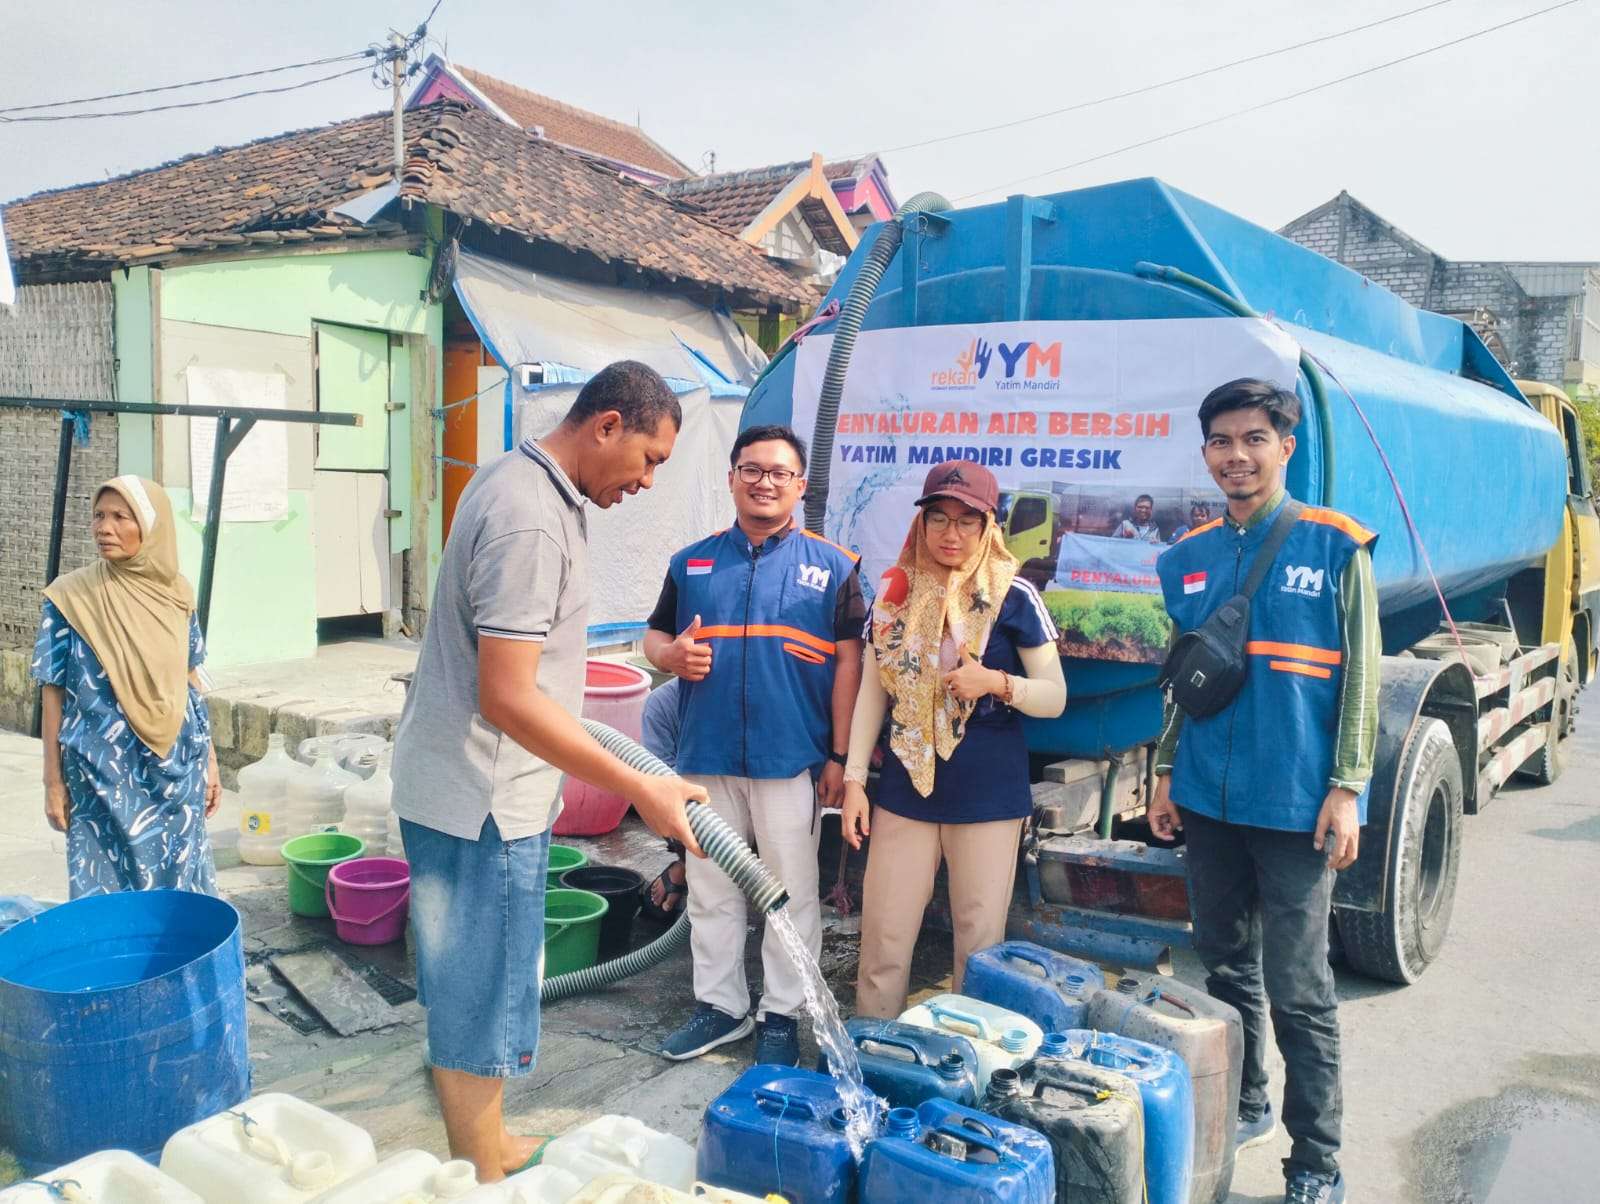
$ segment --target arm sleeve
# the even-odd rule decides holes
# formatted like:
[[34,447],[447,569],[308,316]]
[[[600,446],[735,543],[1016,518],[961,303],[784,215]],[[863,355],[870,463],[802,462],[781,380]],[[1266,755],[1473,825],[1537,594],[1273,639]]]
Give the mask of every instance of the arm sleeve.
[[1182,725],[1183,713],[1174,702],[1169,699],[1165,702],[1162,727],[1156,746],[1156,756],[1153,771],[1156,775],[1166,775],[1171,773]]
[[1013,697],[1010,705],[1025,715],[1040,718],[1052,718],[1061,714],[1066,704],[1067,694],[1060,658],[1056,645],[1053,641],[1033,647],[1022,647],[1018,651],[1026,676],[1012,680]]
[[202,665],[205,659],[205,642],[195,613],[190,612],[188,666],[192,671]]
[[559,543],[542,529],[526,529],[493,538],[473,554],[468,571],[467,595],[475,628],[479,634],[507,639],[542,641],[549,633],[559,606],[568,563]]
[[673,677],[651,691],[645,702],[641,720],[641,744],[670,768],[675,768],[676,754],[679,732],[679,715],[678,702],[680,686],[678,678]]
[[665,576],[660,594],[647,622],[648,628],[673,636],[677,636],[677,586],[670,569]]
[[859,564],[851,572],[838,592],[834,623],[834,637],[836,641],[854,640],[862,638],[863,625],[866,618],[867,609],[859,577]]
[[70,627],[56,606],[46,598],[43,603],[41,620],[29,673],[39,684],[60,686],[66,681],[70,648]]
[[1378,619],[1377,593],[1370,551],[1363,546],[1356,551],[1340,578],[1342,669],[1334,763],[1329,782],[1330,788],[1344,788],[1360,792],[1371,778],[1377,737],[1381,655],[1381,634]]
[[853,714],[845,775],[845,779],[865,784],[873,750],[877,743],[887,713],[888,697],[880,678],[875,650],[869,640],[865,648],[862,677]]

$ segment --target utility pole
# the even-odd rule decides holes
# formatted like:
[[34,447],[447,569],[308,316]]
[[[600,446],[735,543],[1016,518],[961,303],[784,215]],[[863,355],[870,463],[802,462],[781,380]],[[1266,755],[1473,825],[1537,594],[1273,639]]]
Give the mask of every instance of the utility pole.
[[393,96],[393,137],[394,181],[397,187],[401,183],[405,152],[404,147],[402,86],[405,74],[404,67],[407,51],[406,40],[399,34],[392,31],[389,39],[391,48],[388,60],[392,76]]

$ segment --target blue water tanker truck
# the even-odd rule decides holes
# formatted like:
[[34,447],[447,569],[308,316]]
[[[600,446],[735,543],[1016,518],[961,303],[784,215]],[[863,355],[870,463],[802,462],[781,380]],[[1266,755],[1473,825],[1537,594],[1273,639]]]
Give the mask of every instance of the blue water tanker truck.
[[1549,783],[1561,772],[1577,692],[1595,672],[1600,535],[1576,413],[1559,389],[1517,383],[1466,324],[1417,308],[1347,268],[1157,180],[1145,179],[958,210],[925,193],[864,234],[811,325],[781,350],[748,397],[743,424],[791,423],[812,442],[807,525],[861,552],[868,589],[897,552],[927,467],[946,459],[979,459],[999,477],[1004,534],[1058,625],[1070,701],[1059,720],[1029,721],[1036,811],[1024,846],[1026,895],[1012,911],[1012,934],[1124,964],[1156,964],[1190,937],[1181,850],[1157,846],[1142,823],[1162,709],[1157,673],[1169,632],[1154,572],[1155,558],[1190,526],[1222,515],[1224,501],[1201,464],[1197,403],[1216,384],[1250,374],[1296,389],[1304,407],[1287,481],[1295,498],[1345,513],[1379,535],[1374,552],[1384,652],[1377,758],[1359,859],[1337,882],[1335,934],[1354,968],[1388,981],[1413,982],[1436,955],[1448,928],[1465,821],[1515,775]]

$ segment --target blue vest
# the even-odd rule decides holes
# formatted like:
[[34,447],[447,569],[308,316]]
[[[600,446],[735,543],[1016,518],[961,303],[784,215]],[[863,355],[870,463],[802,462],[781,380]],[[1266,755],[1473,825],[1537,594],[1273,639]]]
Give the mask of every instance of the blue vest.
[[[1226,822],[1287,831],[1312,831],[1329,787],[1337,736],[1338,704],[1342,679],[1341,577],[1355,551],[1377,537],[1336,511],[1306,507],[1285,542],[1273,568],[1253,597],[1248,638],[1249,670],[1243,688],[1225,709],[1205,719],[1184,715],[1172,771],[1171,796],[1179,806]],[[1240,589],[1270,529],[1276,510],[1243,533],[1222,518],[1200,526],[1162,554],[1157,564],[1167,609],[1180,632],[1195,629]],[[1366,792],[1357,803],[1362,823],[1366,817]]]
[[859,558],[839,546],[797,527],[754,549],[737,525],[677,552],[668,568],[677,590],[677,631],[683,630],[697,613],[702,618],[700,636],[713,650],[712,670],[702,682],[681,682],[679,694],[680,727],[676,766],[678,773],[784,780],[821,765],[828,757],[835,662],[835,618],[838,595]]

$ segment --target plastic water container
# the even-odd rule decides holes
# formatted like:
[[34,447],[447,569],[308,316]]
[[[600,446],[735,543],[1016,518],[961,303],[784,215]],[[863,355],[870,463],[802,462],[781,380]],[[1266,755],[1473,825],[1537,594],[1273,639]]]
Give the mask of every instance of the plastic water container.
[[910,1008],[899,1017],[899,1022],[965,1037],[972,1042],[978,1058],[980,1083],[986,1083],[996,1069],[1014,1069],[1032,1057],[1042,1040],[1043,1032],[1038,1024],[1020,1013],[964,995],[942,994]]
[[[586,668],[586,680],[582,713],[583,717],[604,723],[637,742],[640,738],[644,702],[650,690],[651,675],[636,666],[607,660],[589,659]],[[629,807],[628,801],[620,796],[600,789],[569,775],[565,780],[562,793],[563,807],[551,828],[556,835],[592,836],[612,831],[618,826]]]
[[461,1160],[442,1162],[432,1154],[419,1150],[408,1150],[391,1156],[331,1189],[313,1197],[312,1204],[421,1204],[428,1201],[469,1199],[478,1186],[474,1164]]
[[969,955],[962,984],[963,994],[1021,1013],[1036,1022],[1046,1032],[1060,1032],[1087,1027],[1088,1006],[1094,992],[1104,988],[1104,976],[1099,966],[1028,942],[1006,941]]
[[1191,1074],[1195,1111],[1194,1177],[1190,1197],[1193,1204],[1219,1204],[1228,1197],[1234,1166],[1234,1144],[1242,1071],[1243,1049],[1242,1021],[1235,1009],[1200,990],[1166,977],[1124,976],[1115,987],[1098,993],[1091,1004],[1089,1027],[1104,1032],[1114,1032],[1174,1051],[1182,1057]]
[[540,1164],[569,1171],[585,1182],[606,1174],[624,1173],[681,1190],[688,1190],[695,1180],[695,1151],[693,1146],[677,1137],[651,1129],[636,1118],[616,1115],[605,1115],[549,1142]]
[[[859,1199],[862,1204],[898,1204],[905,1201],[935,1201],[946,1204],[1052,1204],[1057,1198],[1051,1146],[1045,1138],[1025,1127],[939,1099],[927,1101],[915,1110],[898,1108],[889,1112],[883,1135],[869,1143],[861,1168]],[[1060,1195],[1062,1202],[1090,1198]]]
[[390,771],[393,757],[393,745],[386,745],[379,754],[371,777],[350,782],[343,795],[344,815],[339,824],[339,830],[360,838],[368,849],[376,850],[384,847],[387,842],[393,783]]
[[847,1204],[855,1198],[856,1163],[844,1131],[845,1117],[835,1080],[816,1071],[757,1064],[737,1078],[705,1111],[698,1151],[698,1177],[706,1183],[760,1197],[774,1192],[795,1204]]
[[1041,1057],[1018,1072],[1001,1070],[991,1080],[983,1106],[985,1111],[1045,1135],[1053,1152],[1055,1198],[1064,1201],[1091,1201],[1095,1204],[1143,1204],[1143,1126],[1141,1098],[1136,1085],[1124,1075],[1084,1063]]
[[622,1174],[604,1176],[584,1186],[569,1198],[568,1204],[707,1204],[767,1204],[764,1200],[741,1193],[697,1182],[689,1193]]
[[337,826],[344,817],[344,793],[359,778],[339,767],[331,751],[327,751],[313,766],[299,765],[291,771],[288,779],[287,824],[284,840]]
[[565,1204],[582,1189],[583,1183],[576,1175],[560,1168],[538,1165],[496,1183],[481,1185],[459,1199],[459,1204]]
[[250,1073],[239,913],[227,901],[194,892],[156,889],[87,896],[51,908],[0,933],[0,1139],[29,1174],[66,1164],[105,1148],[120,1148],[153,1160],[176,1130],[242,1101],[249,1093]]
[[298,764],[288,753],[284,736],[275,732],[268,735],[268,752],[259,760],[240,769],[238,775],[241,811],[239,825],[239,855],[245,863],[260,865],[282,864],[280,848],[287,835],[288,779]]
[[295,760],[307,765],[313,765],[327,755],[331,755],[342,768],[358,777],[369,777],[373,769],[376,756],[390,743],[382,735],[366,732],[334,732],[303,739],[294,751]]
[[214,1204],[292,1204],[313,1199],[377,1165],[372,1139],[362,1128],[290,1095],[270,1093],[251,1098],[238,1107],[184,1128],[171,1137],[161,1155],[160,1169]]
[[[980,1092],[977,1053],[968,1038],[894,1021],[860,1017],[846,1021],[846,1030],[855,1045],[866,1087],[892,1107],[916,1107],[929,1098],[943,1098],[970,1106],[974,1105]],[[818,1069],[825,1073],[829,1070],[825,1055],[819,1058]]]
[[108,1150],[93,1154],[0,1191],[0,1204],[174,1204],[207,1204],[201,1197],[134,1154],[124,1150]]
[[1193,1095],[1189,1072],[1181,1057],[1171,1050],[1120,1035],[1075,1029],[1061,1034],[1047,1034],[1035,1066],[1058,1060],[1083,1063],[1124,1074],[1139,1088],[1144,1120],[1144,1174],[1148,1204],[1189,1204],[1192,1189],[1194,1144]]

